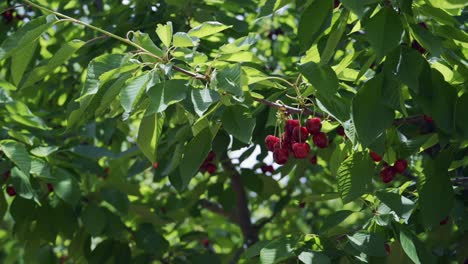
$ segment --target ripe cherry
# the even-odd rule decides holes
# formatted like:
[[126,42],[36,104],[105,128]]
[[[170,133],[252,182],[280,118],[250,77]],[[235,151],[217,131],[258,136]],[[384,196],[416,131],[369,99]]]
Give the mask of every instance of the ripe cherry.
[[159,165],[158,162],[153,162],[152,164],[152,168],[156,170],[157,169]]
[[282,148],[275,148],[275,150],[273,152],[273,157],[274,161],[278,164],[285,164],[289,159],[289,153],[288,149]]
[[423,118],[426,122],[431,123],[433,123],[433,118],[429,116],[425,115],[424,114]]
[[340,3],[340,1],[338,0],[334,0],[334,8],[335,8],[339,7]]
[[11,196],[11,197],[16,195],[17,194],[13,186],[9,185],[11,186],[7,186],[6,191],[9,196]]
[[397,160],[394,164],[394,167],[396,171],[396,172],[401,174],[402,173],[406,170],[408,165],[407,161],[403,159],[401,159]]
[[280,142],[280,138],[277,137],[272,135],[268,135],[265,139],[265,143],[268,150],[270,151],[274,151],[274,145]]
[[307,157],[310,152],[310,148],[309,144],[305,143],[294,143],[292,147],[293,147],[293,153],[295,158],[299,159],[303,159]]
[[387,254],[387,256],[390,255],[390,248],[389,244],[386,243],[384,246],[385,248],[385,250]]
[[217,170],[217,166],[215,164],[211,163],[207,163],[203,165],[205,167],[201,170],[207,172],[211,175],[215,174]]
[[319,148],[326,148],[328,145],[328,139],[326,134],[322,132],[319,132],[313,135],[313,141],[315,145]]
[[313,156],[309,159],[310,163],[314,165],[317,164],[317,156],[315,155]]
[[336,133],[341,136],[345,136],[345,132],[343,127],[341,126],[340,126],[336,129]]
[[305,142],[307,139],[309,134],[307,128],[305,127],[295,127],[293,130],[293,138],[295,142]]
[[379,162],[383,159],[382,158],[380,155],[373,151],[370,151],[370,155],[371,157],[374,161],[375,162]]
[[287,134],[292,135],[293,131],[295,127],[299,127],[300,125],[300,124],[299,120],[293,119],[288,119],[290,120],[286,120],[285,129],[285,130]]
[[314,135],[320,132],[322,126],[321,119],[317,117],[313,118],[306,121],[306,125],[308,132]]
[[395,168],[390,166],[391,167],[386,167],[380,172],[380,176],[382,180],[384,183],[388,183],[392,181],[395,177],[396,176],[396,172]]
[[305,208],[306,203],[304,202],[300,202],[299,207],[302,208],[300,209]]
[[49,193],[53,192],[54,190],[54,188],[52,184],[51,183],[47,183],[47,188]]
[[445,217],[447,218],[442,219],[439,223],[441,225],[446,225],[449,221],[449,216]]
[[211,151],[208,153],[208,156],[206,158],[207,161],[213,161],[216,157],[216,156],[215,152]]
[[265,165],[265,164],[261,166],[261,169],[263,173],[270,172],[272,174],[274,173],[274,169],[272,165]]
[[208,247],[210,244],[210,243],[209,239],[205,239],[207,238],[204,239],[201,241],[204,247]]

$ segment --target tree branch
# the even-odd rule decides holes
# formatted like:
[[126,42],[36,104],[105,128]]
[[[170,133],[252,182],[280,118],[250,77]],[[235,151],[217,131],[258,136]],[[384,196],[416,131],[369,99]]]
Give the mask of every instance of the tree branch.
[[236,206],[238,222],[244,237],[244,239],[247,245],[251,245],[258,241],[258,233],[252,224],[250,217],[250,211],[248,205],[247,196],[239,173],[234,166],[229,158],[226,157],[221,163],[225,171],[231,179],[231,185],[233,190],[236,194]]

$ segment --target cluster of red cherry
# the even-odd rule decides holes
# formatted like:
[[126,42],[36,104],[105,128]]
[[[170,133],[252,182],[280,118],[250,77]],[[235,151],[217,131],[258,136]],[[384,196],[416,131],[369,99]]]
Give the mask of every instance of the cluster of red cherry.
[[[382,180],[385,184],[390,182],[396,177],[397,173],[402,174],[406,170],[408,166],[408,162],[404,159],[397,159],[393,165],[394,166],[390,166],[386,163],[384,163],[384,165],[381,171],[380,172],[380,176]],[[370,151],[370,155],[375,162],[378,162],[382,161],[382,157],[374,151]]]
[[211,150],[201,166],[200,167],[199,171],[203,173],[206,172],[207,172],[211,175],[215,174],[217,170],[217,167],[215,163],[213,163],[213,162],[216,157],[216,156],[215,152],[212,151]]
[[[276,163],[281,164],[285,164],[289,159],[290,154],[291,152],[296,159],[305,159],[309,154],[311,149],[309,144],[307,142],[309,135],[312,135],[312,143],[319,148],[326,148],[328,145],[328,138],[326,134],[321,131],[322,126],[321,119],[317,117],[306,120],[306,127],[301,126],[300,121],[295,119],[286,120],[285,124],[284,133],[279,137],[272,135],[268,135],[265,139],[265,143],[268,150],[273,152],[273,158]],[[315,164],[317,159],[315,155],[310,158],[311,163]]]

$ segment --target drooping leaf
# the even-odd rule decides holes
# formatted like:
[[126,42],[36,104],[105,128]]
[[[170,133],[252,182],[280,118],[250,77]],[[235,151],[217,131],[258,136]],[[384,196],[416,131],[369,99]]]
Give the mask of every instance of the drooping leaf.
[[139,248],[151,253],[157,256],[159,256],[166,252],[169,246],[169,244],[165,238],[161,234],[157,233],[152,225],[147,223],[139,225],[137,232],[136,230],[135,237],[136,243]]
[[137,143],[140,149],[151,162],[156,162],[158,157],[157,152],[158,143],[160,138],[163,127],[164,121],[164,116],[160,114],[154,113],[155,114],[145,115],[142,119],[140,125],[137,139]]
[[[148,51],[153,54],[159,57],[163,57],[163,52],[160,48],[156,46],[147,33],[143,33],[139,31],[133,33],[133,36],[132,41],[141,46]],[[153,57],[146,55],[142,55],[142,58],[143,56],[145,62],[157,62],[157,59]]]
[[255,119],[250,117],[246,116],[246,108],[239,106],[231,106],[226,108],[221,119],[224,129],[230,134],[242,142],[248,144],[251,140],[253,131],[255,127],[256,123]]
[[384,83],[384,79],[382,75],[375,77],[366,83],[358,92],[354,98],[352,104],[352,117],[359,141],[365,146],[367,146],[373,142],[376,138],[384,132],[386,128],[390,127],[394,118],[394,112],[389,108],[385,107],[384,101],[385,99],[382,95],[382,91]]
[[149,89],[147,93],[149,97],[150,101],[150,105],[147,110],[147,114],[159,113],[165,110],[170,105],[181,101],[185,99],[189,88],[187,81],[185,80],[172,79],[157,84]]
[[371,256],[383,257],[386,256],[385,247],[384,245],[385,243],[384,239],[375,233],[369,233],[359,232],[351,236],[347,236],[351,243],[351,245],[361,252],[363,252]]
[[367,38],[369,42],[374,49],[376,53],[378,59],[383,57],[389,52],[393,49],[398,46],[402,37],[403,31],[403,27],[399,17],[397,13],[393,9],[385,7],[383,8],[376,14],[366,22],[365,26]]
[[81,215],[81,219],[84,227],[88,233],[94,236],[97,236],[101,234],[105,227],[106,223],[106,215],[103,210],[103,209],[94,203],[90,203],[84,210]]
[[409,218],[411,215],[415,207],[415,203],[409,199],[402,195],[396,193],[381,191],[377,193],[377,197],[386,205],[391,209],[400,217],[407,223]]
[[[299,66],[299,70],[304,76],[312,85],[315,90],[320,93],[325,95],[329,95],[333,94],[338,90],[339,86],[338,79],[335,73],[331,67],[327,65],[324,65],[312,62],[307,63]],[[312,94],[311,87],[302,93],[305,96]]]
[[301,262],[305,264],[316,264],[314,263],[321,264],[330,264],[331,262],[330,258],[326,255],[325,254],[320,252],[315,252],[305,251],[300,253],[298,257]]
[[298,30],[298,34],[299,42],[303,50],[309,49],[312,44],[316,42],[319,36],[330,26],[332,15],[333,5],[332,1],[317,1],[312,2],[304,11],[301,16],[299,20]]
[[241,78],[242,74],[241,65],[239,64],[234,64],[236,65],[229,66],[218,72],[216,78],[218,83],[217,87],[221,90],[225,91],[237,96],[241,96],[243,95]]
[[32,199],[34,196],[34,191],[31,185],[31,183],[29,177],[29,173],[25,173],[21,170],[16,167],[14,167],[11,171],[11,176],[13,185],[17,194],[22,197],[26,199]]
[[260,254],[260,260],[262,264],[270,264],[279,263],[289,258],[294,256],[295,241],[289,238],[281,238],[272,241],[265,246],[265,247],[261,249]]
[[344,203],[350,202],[359,197],[368,191],[370,187],[371,183],[372,176],[374,173],[374,164],[370,159],[368,154],[363,152],[355,152],[347,158],[341,165],[338,170],[338,190],[342,199]]
[[152,73],[147,72],[139,76],[129,79],[124,87],[120,93],[120,101],[122,106],[126,112],[131,112],[135,106],[135,104],[142,95],[146,89],[146,88],[152,77]]
[[216,102],[220,100],[220,95],[216,92],[211,89],[207,88],[203,88],[205,89],[192,89],[191,92],[191,98],[194,108],[195,112],[200,116],[202,116],[205,111],[215,102]]
[[16,164],[22,172],[28,175],[31,167],[31,159],[27,150],[25,146],[22,144],[16,141],[12,140],[4,140],[0,141],[0,147],[3,152],[10,160]]
[[79,201],[81,196],[80,187],[76,178],[65,170],[60,168],[56,168],[53,172],[54,178],[52,182],[54,187],[54,191],[57,195],[59,197],[66,202],[73,206],[75,206]]

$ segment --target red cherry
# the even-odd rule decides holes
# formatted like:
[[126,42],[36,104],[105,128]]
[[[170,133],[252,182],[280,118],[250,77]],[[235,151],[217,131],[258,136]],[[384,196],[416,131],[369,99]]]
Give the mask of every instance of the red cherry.
[[421,23],[418,23],[418,25],[426,29],[427,30],[428,29],[427,25],[423,22],[419,22]]
[[433,121],[432,117],[425,115],[423,117],[425,121],[429,123],[433,123]]
[[307,157],[310,152],[310,148],[309,144],[305,143],[295,143],[292,145],[293,149],[293,153],[295,158],[298,159],[303,159]]
[[313,118],[306,121],[306,125],[308,132],[314,135],[320,132],[322,126],[321,119],[317,117]]
[[288,135],[292,135],[294,127],[295,128],[300,126],[300,124],[299,120],[291,119],[287,120],[286,119],[285,130]]
[[292,151],[292,145],[294,142],[293,137],[292,139],[292,134],[289,134],[285,132],[285,133],[282,134],[281,147],[289,150]]
[[208,163],[206,166],[206,171],[211,175],[215,174],[217,170],[217,166],[216,165],[212,163]]
[[268,135],[265,139],[265,143],[268,150],[270,151],[274,151],[274,145],[280,142],[280,138],[277,137],[272,135]]
[[425,54],[426,53],[426,49],[420,45],[420,43],[415,40],[413,40],[412,45],[411,45],[413,49],[414,49],[421,53],[421,54]]
[[273,152],[273,157],[274,161],[278,164],[285,164],[289,159],[289,153],[288,149],[282,148],[275,148],[275,150]]
[[390,248],[389,244],[386,243],[384,246],[385,248],[385,250],[387,254],[387,256],[390,255]]
[[370,153],[370,155],[374,161],[375,162],[380,162],[382,159],[382,157],[378,154],[375,152],[371,150]]
[[261,169],[263,173],[270,172],[272,174],[274,173],[274,169],[272,165],[263,165],[262,164]]
[[6,191],[9,196],[15,196],[17,194],[13,186],[7,186]]
[[394,164],[394,167],[396,171],[396,172],[401,174],[402,173],[406,170],[408,165],[407,161],[403,159],[401,159],[397,160]]
[[314,165],[317,164],[317,156],[315,155],[313,156],[309,159],[310,163]]
[[341,136],[345,136],[345,132],[343,127],[341,126],[340,126],[336,129],[336,133]]
[[209,239],[205,239],[207,238],[204,239],[201,241],[204,247],[208,247],[210,243]]
[[107,176],[110,172],[110,168],[108,167],[107,166],[104,170],[104,171]]
[[319,132],[313,135],[313,141],[316,146],[320,148],[326,148],[328,145],[328,139],[326,134],[322,132]]
[[152,164],[152,168],[156,170],[157,169],[159,165],[158,162],[153,162]]
[[340,1],[338,0],[334,0],[334,8],[335,8],[339,7],[340,3]]
[[295,127],[293,130],[293,137],[294,141],[299,142],[305,142],[307,139],[309,134],[307,128],[305,127]]
[[51,183],[47,183],[47,188],[49,193],[53,192],[54,190],[54,188],[52,184]]
[[301,208],[305,208],[306,203],[304,202],[300,202],[299,207]]
[[396,175],[396,171],[394,167],[386,167],[380,172],[380,176],[382,180],[384,183],[388,183],[392,181],[395,177]]
[[211,151],[208,153],[208,156],[206,158],[207,161],[213,161],[216,157],[216,156],[215,152]]
[[446,225],[449,221],[449,216],[447,216],[447,217],[440,221],[439,224],[442,225]]

